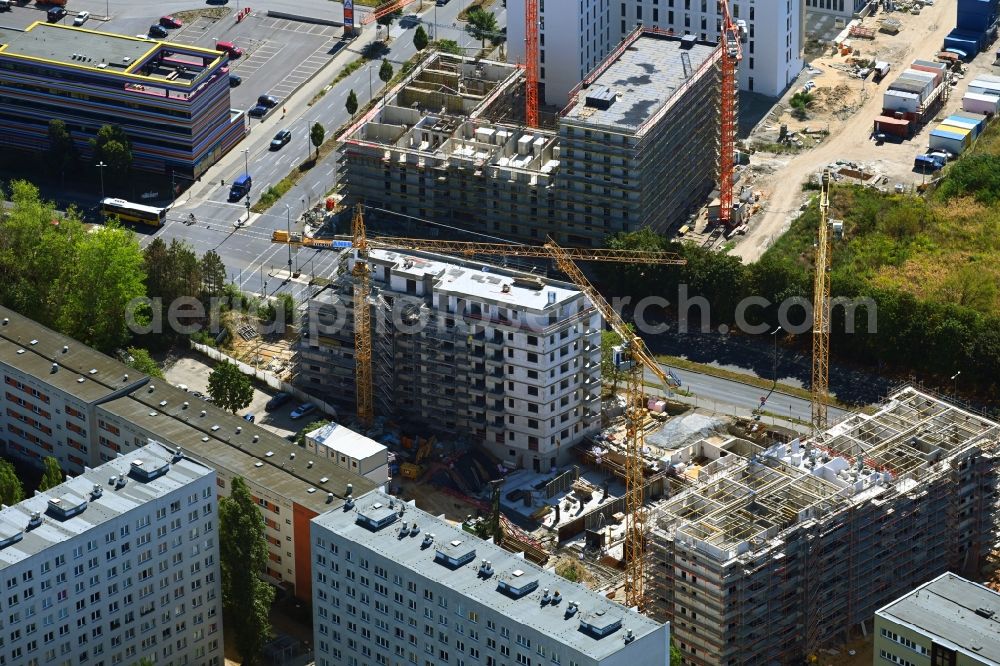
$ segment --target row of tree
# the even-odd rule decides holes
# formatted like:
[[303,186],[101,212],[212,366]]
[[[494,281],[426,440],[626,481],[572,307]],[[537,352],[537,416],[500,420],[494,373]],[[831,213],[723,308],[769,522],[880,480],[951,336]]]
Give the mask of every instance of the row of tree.
[[[133,160],[132,143],[121,127],[114,125],[102,125],[94,138],[87,140],[91,149],[93,165],[103,164],[102,169],[106,168],[109,180],[113,183],[123,182],[130,172]],[[64,121],[57,119],[51,119],[48,128],[48,163],[57,167],[62,182],[67,172],[71,172],[80,166],[81,158],[79,151]]]

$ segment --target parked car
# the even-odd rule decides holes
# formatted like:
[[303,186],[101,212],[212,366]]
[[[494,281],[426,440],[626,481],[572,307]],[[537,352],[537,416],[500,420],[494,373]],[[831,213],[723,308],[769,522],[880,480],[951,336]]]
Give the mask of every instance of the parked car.
[[56,22],[61,20],[68,14],[67,10],[63,7],[51,7],[47,12],[47,18],[48,22]]
[[232,42],[226,41],[218,41],[216,44],[215,50],[223,52],[229,55],[233,59],[240,58],[243,54],[243,50]]
[[253,414],[247,414],[243,416],[244,420],[249,422],[254,424],[255,420],[255,415]]
[[175,18],[172,16],[168,15],[160,18],[159,22],[161,26],[172,29],[182,27],[183,23],[182,21]]
[[75,17],[73,21],[73,26],[81,26],[89,19],[90,15],[89,11],[84,10],[79,12]]
[[286,129],[280,131],[275,135],[270,144],[270,148],[276,151],[291,141],[291,132]]
[[284,392],[279,392],[272,397],[265,405],[265,411],[270,412],[275,410],[283,405],[290,400],[292,396],[288,393]]
[[150,26],[148,34],[154,37],[161,38],[166,38],[168,35],[168,31],[163,27],[157,24],[155,24]]
[[269,95],[262,95],[258,97],[257,104],[268,107],[268,108],[272,108],[278,105],[279,100],[273,96]]
[[301,418],[313,412],[317,409],[315,404],[307,402],[300,405],[293,410],[290,415],[290,418],[294,420]]
[[242,82],[242,78],[238,75],[234,74],[229,74],[229,83],[230,87],[235,87],[239,86]]
[[271,109],[267,107],[262,105],[257,105],[249,110],[248,115],[253,118],[263,118]]

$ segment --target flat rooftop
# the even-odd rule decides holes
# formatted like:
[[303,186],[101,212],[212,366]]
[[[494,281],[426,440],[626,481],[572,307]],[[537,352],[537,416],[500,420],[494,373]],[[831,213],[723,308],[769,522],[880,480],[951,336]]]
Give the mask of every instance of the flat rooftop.
[[330,423],[307,434],[307,438],[314,440],[320,446],[327,447],[352,458],[359,459],[364,459],[381,453],[385,454],[388,450],[385,446],[363,435],[336,423]]
[[[198,56],[210,64],[224,55],[214,50],[117,34],[58,24],[36,22],[19,33],[9,31],[3,36],[10,41],[0,47],[0,59],[6,57],[38,61],[49,64],[95,70],[110,75],[125,75],[161,81],[166,77],[152,76],[143,70],[143,65],[158,52]],[[186,82],[182,79],[175,82],[182,85]]]
[[[12,506],[0,509],[0,545],[0,570],[42,552],[51,546],[84,534],[106,522],[140,507],[154,499],[165,496],[197,479],[213,474],[212,470],[186,458],[176,458],[172,452],[158,443],[151,443],[93,469],[87,468],[84,473]],[[166,472],[147,482],[132,472],[133,461],[140,461],[145,470],[167,467]],[[69,512],[80,511],[65,519],[52,510],[50,500],[58,500],[57,504]],[[127,479],[125,485],[111,486],[111,476]],[[28,525],[35,512],[41,521],[34,525]],[[97,485],[102,486],[99,496],[94,492]]]
[[541,288],[529,287],[514,278],[528,278],[529,274],[487,264],[470,265],[474,262],[446,262],[444,257],[429,259],[422,256],[388,250],[375,249],[368,254],[374,260],[392,264],[392,274],[420,279],[424,275],[435,275],[434,292],[463,297],[469,297],[516,309],[541,311],[562,304],[579,296],[581,292],[565,283],[545,279],[541,279]]
[[1000,594],[981,585],[964,579],[952,573],[944,573],[877,611],[878,615],[932,637],[935,642],[982,662],[1000,665]]
[[85,403],[94,402],[130,386],[139,386],[146,380],[146,376],[124,364],[73,339],[51,330],[7,308],[0,306],[0,362],[26,375],[37,377],[39,384],[49,384]]
[[[405,505],[404,516],[375,531],[357,522],[359,515],[381,523],[386,517],[385,509],[393,502],[398,509],[401,502],[380,492],[373,492],[357,499],[354,511],[330,511],[315,518],[314,522],[353,542],[380,554],[412,572],[413,576],[435,581],[462,594],[518,624],[529,626],[560,643],[598,660],[606,658],[628,646],[622,638],[628,629],[639,639],[662,628],[661,624],[611,601],[600,594],[544,569],[519,556],[436,518],[410,504]],[[621,626],[599,639],[581,629],[581,620],[596,626],[612,627],[620,620]],[[494,573],[486,579],[478,574],[482,559],[490,562]],[[559,604],[540,603],[546,592],[558,592],[561,600]],[[415,536],[399,536],[402,524],[420,527]],[[500,591],[501,584],[528,591],[521,596]],[[448,559],[469,562],[452,567],[442,563],[438,551]],[[569,602],[576,602],[579,610],[570,617],[565,612]],[[425,548],[421,544],[428,534],[434,534],[433,544]]]
[[595,78],[579,92],[576,103],[565,112],[563,121],[571,124],[629,128],[638,131],[661,110],[672,104],[672,97],[695,76],[715,76],[714,69],[701,67],[718,56],[720,46],[716,44],[646,31],[642,33],[618,55],[613,54],[594,70]]

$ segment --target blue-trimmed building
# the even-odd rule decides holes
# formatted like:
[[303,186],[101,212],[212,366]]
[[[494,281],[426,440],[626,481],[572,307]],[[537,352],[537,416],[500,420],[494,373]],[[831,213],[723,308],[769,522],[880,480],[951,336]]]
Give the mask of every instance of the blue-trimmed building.
[[37,22],[0,44],[0,145],[34,151],[46,150],[49,120],[62,119],[84,157],[92,153],[88,142],[104,124],[120,125],[132,142],[134,167],[141,170],[197,178],[248,133],[248,120],[242,111],[231,110],[227,55],[213,50],[46,23]]

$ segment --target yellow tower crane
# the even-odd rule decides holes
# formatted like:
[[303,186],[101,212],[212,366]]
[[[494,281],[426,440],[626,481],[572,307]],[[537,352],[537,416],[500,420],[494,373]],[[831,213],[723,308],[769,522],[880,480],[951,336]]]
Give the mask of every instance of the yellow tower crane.
[[409,250],[467,256],[477,255],[552,259],[560,270],[589,298],[611,328],[622,338],[631,360],[631,365],[626,390],[626,514],[625,558],[626,564],[625,588],[627,605],[641,608],[644,604],[644,571],[646,524],[642,451],[644,443],[643,424],[645,411],[643,374],[647,369],[657,377],[665,388],[676,384],[656,361],[641,338],[636,335],[584,275],[575,262],[582,261],[616,262],[626,264],[684,265],[687,261],[676,253],[632,250],[563,248],[550,239],[542,246],[387,237],[366,237],[362,204],[357,204],[352,225],[352,243],[356,259],[352,272],[354,280],[355,351],[356,367],[357,413],[360,423],[370,424],[373,417],[371,353],[371,323],[368,299],[370,292],[370,270],[367,253],[372,249]]
[[816,252],[813,308],[811,408],[812,426],[815,435],[826,429],[828,417],[829,343],[830,321],[830,283],[831,253],[829,245],[829,215],[831,175],[829,169],[824,169],[821,178],[821,189],[819,205],[820,219]]

